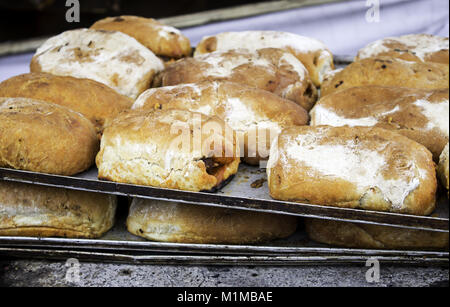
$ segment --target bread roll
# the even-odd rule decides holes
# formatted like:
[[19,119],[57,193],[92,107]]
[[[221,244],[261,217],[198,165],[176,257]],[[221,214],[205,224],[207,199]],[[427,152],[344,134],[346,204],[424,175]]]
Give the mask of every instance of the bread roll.
[[102,133],[103,128],[105,121],[109,118],[113,118],[119,114],[123,110],[130,109],[132,102],[130,98],[121,95],[105,85],[92,80],[69,77],[59,76],[43,73],[31,73],[17,76],[0,83],[0,97],[24,97],[52,103],[64,106],[82,114],[92,122],[96,128],[98,134]]
[[294,101],[304,108],[309,111],[315,103],[318,97],[317,90],[311,81],[308,72],[301,62],[289,53],[285,52],[280,49],[268,48],[252,52],[244,50],[236,50],[225,52],[218,52],[202,55],[195,58],[186,58],[171,65],[159,75],[155,82],[155,87],[164,86],[170,86],[189,83],[198,83],[204,81],[229,81],[265,90],[273,93],[283,98]]
[[325,80],[322,86],[322,96],[328,95],[337,91],[353,87],[373,85],[411,88],[420,89],[445,89],[449,87],[449,66],[443,64],[431,63],[411,62],[400,59],[385,57],[379,57],[377,58],[370,58],[355,62],[335,74],[331,74],[331,78]]
[[133,199],[127,223],[128,231],[136,235],[150,240],[177,243],[214,244],[250,244],[288,237],[296,231],[297,221],[296,217],[244,211],[200,206],[167,202],[138,199]]
[[306,219],[306,230],[310,238],[315,241],[322,243],[348,248],[378,249],[413,250],[448,250],[449,246],[449,234],[447,233],[422,231],[365,224],[360,224],[341,222],[312,219]]
[[207,81],[199,84],[185,84],[172,87],[166,87],[151,89],[143,93],[133,105],[133,109],[153,110],[158,109],[182,109],[202,113],[208,116],[217,116],[226,122],[235,131],[240,142],[240,148],[245,151],[241,154],[245,162],[255,165],[268,158],[271,142],[285,128],[295,125],[307,125],[309,120],[308,113],[301,107],[293,102],[281,98],[269,92],[234,83],[228,82]]
[[205,37],[196,48],[195,56],[216,51],[227,51],[235,49],[243,49],[254,50],[266,48],[278,48],[290,52],[304,64],[308,70],[312,80],[316,86],[320,86],[323,80],[323,75],[334,68],[333,55],[323,43],[315,39],[285,32],[267,31],[245,31],[243,32],[226,32],[213,36]]
[[4,167],[30,171],[70,176],[87,170],[93,163],[99,147],[99,141],[94,128],[90,121],[80,114],[67,108],[57,105],[24,98],[0,98],[0,167]]
[[449,39],[447,38],[424,34],[414,34],[397,37],[391,37],[375,41],[359,51],[356,60],[380,56],[385,56],[403,59],[407,61],[424,62],[432,62],[444,64],[449,64]]
[[239,153],[239,145],[234,137],[232,129],[217,117],[207,117],[199,113],[179,110],[160,110],[155,112],[151,111],[130,112],[117,118],[105,129],[101,144],[101,149],[96,161],[99,171],[99,178],[117,182],[191,191],[207,191],[218,187],[226,180],[236,173],[240,162]]
[[443,185],[447,190],[448,192],[449,188],[449,144],[447,144],[441,155],[438,169],[438,173],[440,178]]
[[449,140],[449,90],[423,90],[377,86],[365,86],[345,89],[323,97],[316,105],[311,112],[311,125],[316,126],[324,125],[335,126],[365,126],[370,127],[374,126],[394,131],[408,137],[425,146],[433,153],[436,162]]
[[91,79],[107,85],[123,95],[135,99],[141,93],[149,88],[155,74],[164,69],[164,63],[148,49],[133,38],[120,32],[110,32],[97,30],[79,29],[65,32],[46,41],[37,51],[30,65],[31,72],[44,72],[57,75]]
[[58,237],[71,238],[98,238],[112,228],[114,222],[117,200],[115,196],[53,188],[18,183],[0,182],[0,236]]
[[112,31],[118,31],[128,35],[134,38],[143,45],[159,56],[171,58],[178,58],[190,56],[192,52],[190,41],[176,28],[164,25],[153,19],[134,16],[121,16],[119,17],[111,17],[100,20],[90,27],[92,28],[90,29]]
[[355,127],[337,127],[321,126],[319,127],[294,127],[284,130],[272,148],[268,166],[268,180],[271,197],[278,200],[300,202],[320,205],[419,215],[430,215],[435,208],[437,185],[435,166],[430,152],[423,146],[399,134],[379,128]]

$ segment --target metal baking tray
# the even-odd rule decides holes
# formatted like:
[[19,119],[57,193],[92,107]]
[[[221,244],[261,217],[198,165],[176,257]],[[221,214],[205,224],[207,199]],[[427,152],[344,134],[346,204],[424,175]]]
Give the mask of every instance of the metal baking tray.
[[301,224],[297,232],[289,238],[258,245],[225,245],[163,243],[147,241],[128,232],[125,225],[127,210],[122,206],[119,210],[118,219],[113,229],[106,234],[103,238],[94,240],[80,239],[0,237],[0,256],[11,257],[66,260],[70,258],[75,258],[81,261],[96,261],[141,264],[225,265],[340,265],[357,264],[363,266],[368,259],[374,258],[382,263],[421,266],[448,266],[449,251],[410,251],[376,250],[334,248],[311,241],[307,236]]
[[51,175],[17,170],[0,168],[0,180],[26,183],[63,188],[124,196],[184,203],[227,208],[289,215],[349,222],[390,226],[413,229],[427,230],[439,232],[449,232],[449,220],[448,197],[442,197],[438,203],[437,209],[433,216],[428,217],[361,210],[330,207],[273,200],[270,196],[267,181],[266,169],[248,166],[242,163],[236,176],[225,186],[216,193],[202,193],[173,190],[103,181],[96,178],[99,171],[95,167],[88,171],[77,176],[71,177]]

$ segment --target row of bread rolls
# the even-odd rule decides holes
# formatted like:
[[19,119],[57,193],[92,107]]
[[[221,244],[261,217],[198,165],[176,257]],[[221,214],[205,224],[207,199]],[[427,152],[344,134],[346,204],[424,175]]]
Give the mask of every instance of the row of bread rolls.
[[[141,95],[133,105],[133,110],[121,115],[111,114],[97,126],[98,134],[104,132],[97,160],[100,178],[123,182],[197,191],[214,189],[237,172],[241,147],[245,163],[256,164],[265,158],[248,140],[250,134],[257,134],[257,144],[263,143],[269,147],[283,129],[292,129],[297,136],[302,134],[289,126],[305,126],[308,121],[307,113],[317,101],[317,89],[333,67],[332,55],[325,46],[315,40],[285,33],[269,32],[226,33],[206,38],[199,44],[195,58],[186,58],[164,67],[152,51],[165,58],[177,58],[188,55],[190,49],[178,47],[185,41],[178,32],[156,24],[153,20],[124,16],[99,22],[89,30],[69,31],[48,41],[38,51],[31,64],[31,71],[96,80],[133,99]],[[135,200],[128,221],[129,232],[154,240],[210,243],[247,243],[287,236],[296,230],[296,218],[253,213],[246,216],[244,212]],[[435,191],[429,156],[415,143],[395,135],[392,153],[382,155],[371,147],[389,144],[389,136],[381,142],[377,136],[385,134],[384,130],[360,129],[366,143],[351,149],[355,152],[369,150],[379,161],[404,155],[417,160],[425,177],[432,180],[419,179],[420,191],[410,198],[418,199],[419,203],[411,201],[403,208],[398,201],[395,205],[383,198],[383,191],[373,191],[367,198],[366,208],[421,214],[429,213],[434,207],[430,204]],[[204,124],[214,123],[226,130],[230,128],[244,136],[239,143],[239,135],[200,131],[207,138],[211,137],[224,146],[218,148],[182,151],[172,148],[174,137],[170,130],[175,122],[188,127],[186,138],[195,143],[195,116]],[[424,88],[430,84],[441,84],[429,67],[415,68],[421,76],[427,71],[430,76],[417,78]],[[328,203],[335,203],[336,190],[351,191],[351,185],[341,182],[335,186],[338,190],[330,189]],[[392,181],[397,183],[417,179],[417,173],[400,174]],[[360,133],[358,129],[345,133],[337,131],[336,142],[348,141],[345,137]],[[353,203],[362,189],[358,187],[344,204]],[[418,150],[411,155],[403,148],[405,144]],[[220,225],[222,236],[212,231],[213,225]],[[312,193],[322,187],[321,182],[316,180]],[[264,138],[264,131],[273,133],[275,137]],[[296,176],[304,170],[299,168],[290,175]],[[145,91],[151,85],[164,87]],[[223,158],[223,152],[233,152],[228,158]],[[448,70],[438,71],[448,78]],[[393,169],[405,167],[394,163]],[[325,82],[321,92],[327,92]],[[269,182],[271,177],[275,172],[269,171]],[[177,50],[170,54],[166,49]],[[361,159],[354,164],[360,167]],[[380,181],[390,181],[382,176]],[[123,32],[104,32],[112,30]]]

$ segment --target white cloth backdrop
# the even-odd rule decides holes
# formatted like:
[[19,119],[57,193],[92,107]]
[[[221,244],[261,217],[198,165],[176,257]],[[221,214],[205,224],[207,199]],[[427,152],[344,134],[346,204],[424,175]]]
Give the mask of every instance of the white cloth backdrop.
[[[357,51],[368,43],[384,37],[415,33],[425,33],[449,37],[449,0],[379,0],[380,6],[380,21],[371,23],[367,21],[366,14],[369,9],[367,0],[356,0],[349,2],[324,5],[303,8],[242,19],[216,23],[182,30],[191,40],[194,46],[205,36],[227,31],[258,30],[273,30],[286,31],[316,38],[327,44],[334,54],[345,55],[355,55]],[[32,54],[19,55],[0,58],[0,81],[15,75],[28,72],[28,67]]]

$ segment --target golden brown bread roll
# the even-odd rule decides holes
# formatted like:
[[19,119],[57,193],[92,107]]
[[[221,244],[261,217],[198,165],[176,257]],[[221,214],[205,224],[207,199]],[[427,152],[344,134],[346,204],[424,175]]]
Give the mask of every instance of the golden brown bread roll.
[[309,120],[308,113],[300,106],[288,100],[283,99],[269,92],[226,81],[219,82],[213,81],[208,81],[198,84],[185,84],[172,87],[166,87],[151,89],[143,93],[133,105],[133,109],[153,110],[158,109],[182,109],[202,113],[208,116],[217,116],[225,121],[235,131],[240,142],[240,148],[245,151],[241,154],[245,162],[255,165],[268,158],[271,141],[285,128],[295,125],[307,125]]
[[183,35],[179,30],[173,27],[167,26],[153,19],[134,16],[121,16],[117,17],[109,17],[96,22],[91,28],[96,30],[119,31],[134,38],[157,55],[158,56],[173,58],[179,58],[189,56],[191,55],[192,51],[191,45],[189,39]]
[[296,217],[218,208],[168,202],[134,199],[131,206],[127,224],[129,232],[144,238],[157,241],[180,243],[213,244],[250,244],[288,237],[296,231],[297,221]]
[[342,247],[351,248],[378,249],[395,249],[404,250],[408,249],[433,250],[448,250],[449,246],[449,233],[423,231],[373,225],[365,224],[360,224],[312,219],[306,219],[305,221],[307,234],[311,239],[318,242]]
[[0,98],[0,167],[4,167],[37,172],[64,175],[73,175],[87,170],[93,163],[99,147],[99,142],[94,127],[90,121],[80,114],[67,108],[57,105],[38,101],[26,98]]
[[113,227],[117,202],[117,197],[93,193],[54,188],[18,183],[0,182],[0,236],[58,237],[71,238],[99,238]]
[[129,109],[133,103],[130,98],[121,95],[105,85],[92,80],[69,77],[59,76],[43,73],[31,73],[10,78],[0,84],[0,97],[24,97],[52,103],[64,106],[82,114],[92,122],[96,128],[98,134],[101,134],[105,121],[109,118],[113,118],[118,115],[121,111]]
[[44,72],[57,75],[91,79],[104,84],[110,87],[123,95],[136,99],[139,94],[149,88],[156,73],[164,69],[164,63],[148,49],[133,38],[120,32],[113,32],[85,29],[78,29],[65,32],[48,40],[38,49],[31,62],[30,67],[31,72]]
[[269,48],[279,48],[291,53],[303,63],[308,70],[311,78],[315,85],[319,87],[323,81],[323,75],[334,68],[333,55],[323,43],[315,39],[285,32],[267,31],[244,31],[242,32],[227,32],[203,38],[196,49],[195,56],[216,51],[227,51],[235,49],[246,49],[254,51],[258,49]]
[[447,190],[448,192],[449,188],[449,144],[447,144],[440,157],[440,160],[438,168],[438,173],[440,178],[443,185]]
[[270,193],[273,198],[278,200],[300,202],[320,205],[419,215],[428,215],[435,209],[437,185],[435,166],[430,152],[423,146],[399,134],[379,128],[355,127],[338,127],[320,126],[318,127],[294,127],[283,130],[273,147],[267,169]]
[[283,98],[294,101],[304,108],[309,111],[318,99],[317,89],[311,81],[308,72],[301,62],[296,59],[293,55],[280,49],[268,48],[252,52],[245,50],[236,50],[225,52],[216,52],[199,56],[195,58],[187,58],[179,61],[167,67],[155,80],[155,87],[192,83],[198,83],[204,81],[229,81],[257,88],[271,92]]
[[398,58],[408,61],[423,62],[432,62],[444,64],[449,64],[449,39],[444,37],[435,36],[426,34],[413,34],[397,37],[391,37],[379,40],[372,43],[360,50],[356,59],[357,60],[374,57],[383,56]]
[[449,90],[424,90],[377,86],[366,86],[345,89],[323,97],[315,106],[311,112],[311,126],[325,125],[334,126],[373,126],[394,131],[414,140],[428,148],[433,153],[435,161],[439,160],[440,154],[449,140]]
[[118,182],[192,191],[206,191],[216,188],[237,172],[240,163],[239,152],[239,146],[231,128],[217,117],[207,117],[202,114],[181,110],[171,110],[145,111],[141,110],[123,114],[111,122],[105,130],[101,143],[101,150],[96,159],[99,172],[99,178]]
[[330,74],[331,78],[326,78],[322,86],[322,97],[328,95],[337,91],[353,87],[373,85],[411,88],[422,89],[445,89],[449,87],[449,66],[443,64],[433,63],[411,62],[396,58],[382,57],[364,59],[353,63],[344,69],[334,74]]

